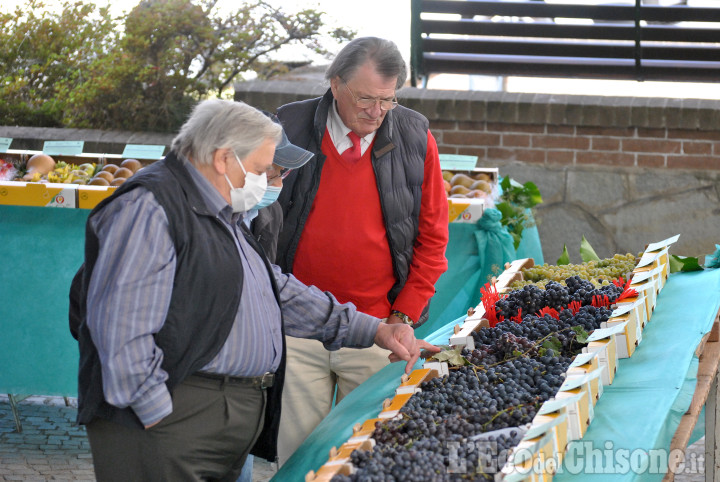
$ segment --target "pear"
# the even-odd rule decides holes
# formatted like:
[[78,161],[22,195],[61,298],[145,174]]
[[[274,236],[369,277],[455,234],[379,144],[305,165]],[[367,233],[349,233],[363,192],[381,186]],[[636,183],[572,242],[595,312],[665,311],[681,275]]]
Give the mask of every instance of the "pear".
[[462,173],[456,173],[452,178],[450,182],[454,186],[460,185],[464,186],[469,189],[475,180],[466,174]]
[[477,180],[483,180],[489,182],[491,182],[492,179],[491,178],[487,173],[479,172],[481,173],[476,173],[472,175],[473,178]]
[[481,190],[485,192],[486,193],[491,194],[492,192],[492,185],[488,182],[484,180],[477,180],[470,185],[470,190]]
[[451,188],[450,193],[451,195],[460,194],[464,195],[471,191],[470,190],[470,189],[463,185],[456,185]]

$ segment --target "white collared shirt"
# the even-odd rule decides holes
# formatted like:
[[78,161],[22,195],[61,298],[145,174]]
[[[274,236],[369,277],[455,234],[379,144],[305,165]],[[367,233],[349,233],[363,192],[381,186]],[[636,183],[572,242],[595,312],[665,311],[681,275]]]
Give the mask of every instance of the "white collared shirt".
[[[327,127],[329,133],[332,141],[336,148],[341,155],[346,149],[352,147],[352,142],[347,135],[351,130],[343,122],[337,110],[336,101],[334,101],[328,114]],[[362,138],[360,143],[361,147],[361,155],[363,155],[372,142],[375,136],[377,131],[373,131],[373,132]]]

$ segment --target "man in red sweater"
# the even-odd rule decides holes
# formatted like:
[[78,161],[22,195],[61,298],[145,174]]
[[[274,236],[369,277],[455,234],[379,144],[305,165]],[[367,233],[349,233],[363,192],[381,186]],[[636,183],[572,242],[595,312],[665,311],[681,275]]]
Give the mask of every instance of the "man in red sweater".
[[[447,268],[445,251],[448,240],[448,208],[436,142],[425,117],[398,104],[395,91],[404,85],[407,75],[406,65],[394,42],[368,36],[353,40],[340,52],[324,74],[331,87],[323,97],[281,106],[277,113],[291,142],[315,153],[315,157],[287,177],[279,200],[284,212],[284,225],[279,239],[276,263],[305,283],[314,285],[343,301],[354,303],[360,311],[385,319],[390,323],[407,323],[417,327],[427,319],[429,301],[434,293],[434,284]],[[337,389],[336,402],[388,363],[387,350],[375,349],[328,351],[319,342],[288,337],[287,380],[284,388],[279,450],[280,463],[284,463],[330,410]]]

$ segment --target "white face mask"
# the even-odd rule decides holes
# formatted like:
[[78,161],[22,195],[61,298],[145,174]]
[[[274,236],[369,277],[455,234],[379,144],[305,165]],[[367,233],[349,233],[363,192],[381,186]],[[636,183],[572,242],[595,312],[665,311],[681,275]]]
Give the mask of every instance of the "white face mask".
[[234,213],[246,212],[254,208],[262,198],[267,188],[267,178],[265,173],[261,175],[247,172],[238,157],[233,153],[241,168],[245,174],[245,182],[244,187],[235,189],[225,173],[225,177],[230,187],[231,205]]

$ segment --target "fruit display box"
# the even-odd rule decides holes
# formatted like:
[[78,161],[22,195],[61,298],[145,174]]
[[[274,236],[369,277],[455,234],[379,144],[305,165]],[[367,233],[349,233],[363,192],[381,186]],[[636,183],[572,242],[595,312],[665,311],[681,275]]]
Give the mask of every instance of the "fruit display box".
[[[677,236],[649,246],[639,259],[650,260],[643,266],[634,266],[632,275],[638,274],[637,287],[642,288],[642,293],[613,308],[603,307],[607,321],[592,330],[581,343],[585,345],[574,357],[562,375],[562,383],[536,410],[530,422],[524,425],[522,438],[513,445],[504,464],[497,468],[496,480],[513,481],[552,480],[570,442],[582,439],[594,418],[595,405],[604,393],[604,387],[612,384],[618,365],[618,357],[630,357],[642,338],[642,316],[650,318],[652,305],[645,302],[647,298],[657,299],[657,294],[664,285],[660,281],[666,271],[669,246],[677,240]],[[328,460],[317,472],[308,472],[306,481],[330,480],[335,476],[354,474],[358,469],[352,462],[353,447],[360,442],[371,442],[377,426],[383,427],[381,434],[392,434],[408,422],[408,415],[422,406],[411,402],[415,395],[422,396],[425,389],[430,393],[424,400],[439,400],[432,390],[445,385],[446,379],[458,366],[450,367],[451,358],[446,362],[430,359],[419,369],[402,378],[394,397],[384,401],[378,416],[354,427],[352,436],[338,449],[333,449]],[[456,326],[454,335],[450,337],[450,349],[465,349],[465,358],[475,356],[468,351],[478,346],[487,347],[484,341],[479,346],[464,330],[470,326],[474,332],[489,329],[486,305],[481,304],[469,311],[466,321],[468,327]],[[510,284],[523,276],[523,269],[533,267],[533,260],[519,260],[506,265],[506,271],[493,281],[505,283],[504,292],[512,292]],[[523,360],[530,351],[521,354],[515,347],[511,357],[484,367],[477,365],[476,374],[485,373],[514,359]],[[614,293],[633,294],[631,281],[627,282]],[[504,372],[504,377],[515,377],[523,372]],[[521,408],[523,404],[509,407],[509,415]],[[539,351],[539,361],[550,356]],[[411,403],[410,411],[403,412],[403,407]],[[338,454],[348,454],[344,460],[338,458]],[[506,410],[499,407],[498,417]],[[393,421],[401,425],[390,426]]]
[[136,172],[155,159],[143,159],[127,158],[119,155],[84,153],[70,155],[62,154],[49,156],[39,151],[8,151],[0,155],[5,166],[12,165],[16,174],[13,179],[3,180],[0,189],[0,204],[92,209],[101,201],[112,194],[116,188]]
[[443,169],[442,171],[447,197],[454,199],[471,199],[476,198],[483,199],[493,204],[498,195],[499,172],[499,168],[475,168],[470,170],[461,170]]

